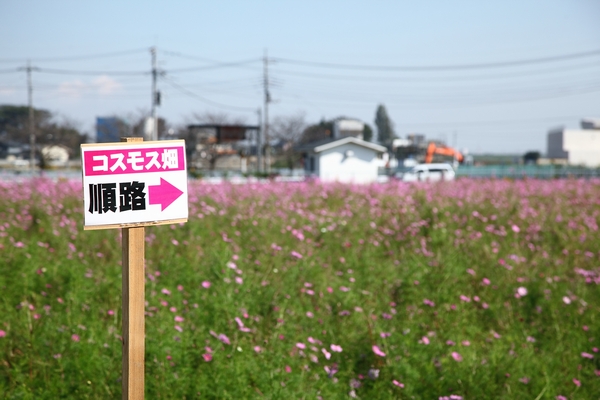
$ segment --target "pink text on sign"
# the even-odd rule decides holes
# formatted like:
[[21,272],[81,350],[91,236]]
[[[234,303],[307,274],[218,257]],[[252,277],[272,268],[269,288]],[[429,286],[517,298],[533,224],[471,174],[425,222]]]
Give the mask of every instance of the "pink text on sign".
[[85,172],[85,176],[111,175],[120,174],[132,174],[137,173],[175,171],[185,169],[184,160],[184,152],[183,147],[153,147],[145,149],[143,148],[107,150],[86,151],[84,154]]

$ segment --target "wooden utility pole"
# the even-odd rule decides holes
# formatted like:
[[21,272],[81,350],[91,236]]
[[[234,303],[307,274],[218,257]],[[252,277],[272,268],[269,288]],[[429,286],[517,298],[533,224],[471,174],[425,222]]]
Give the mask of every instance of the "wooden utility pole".
[[35,126],[34,113],[32,99],[33,88],[32,83],[32,68],[29,60],[26,69],[27,73],[28,89],[28,95],[29,117],[29,126],[30,152],[30,168],[32,172],[35,170],[35,142],[36,144],[35,135]]
[[269,90],[268,65],[268,60],[267,51],[266,49],[263,61],[264,77],[264,122],[263,126],[264,130],[264,134],[263,136],[265,143],[265,169],[267,173],[270,173],[270,167],[271,163],[270,154],[269,125],[269,121],[268,106],[271,101],[271,98]]
[[[122,400],[144,400],[145,325],[144,309],[145,305],[145,281],[144,274],[145,252],[145,227],[122,228],[122,335],[123,339],[122,360]],[[141,142],[144,138],[121,138],[122,142]]]
[[151,140],[158,140],[158,127],[157,112],[156,108],[159,102],[159,95],[157,91],[157,77],[158,73],[157,66],[156,47],[151,47],[150,50],[152,57],[152,90],[151,109],[152,125],[153,123],[152,131]]

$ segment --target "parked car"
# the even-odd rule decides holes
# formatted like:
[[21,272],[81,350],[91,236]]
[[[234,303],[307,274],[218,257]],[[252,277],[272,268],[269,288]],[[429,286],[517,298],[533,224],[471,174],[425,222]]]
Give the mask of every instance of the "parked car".
[[430,164],[420,164],[405,171],[398,171],[395,176],[399,179],[406,182],[425,181],[451,181],[455,179],[455,172],[452,166],[446,163],[432,163]]

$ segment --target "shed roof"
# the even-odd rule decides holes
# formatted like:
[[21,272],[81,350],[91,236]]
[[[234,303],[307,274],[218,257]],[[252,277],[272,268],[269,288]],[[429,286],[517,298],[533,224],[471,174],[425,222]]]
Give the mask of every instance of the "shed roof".
[[365,141],[354,137],[349,136],[338,140],[333,140],[329,139],[306,144],[300,147],[299,146],[299,150],[312,151],[316,153],[321,152],[350,143],[370,149],[382,153],[388,150],[383,146]]

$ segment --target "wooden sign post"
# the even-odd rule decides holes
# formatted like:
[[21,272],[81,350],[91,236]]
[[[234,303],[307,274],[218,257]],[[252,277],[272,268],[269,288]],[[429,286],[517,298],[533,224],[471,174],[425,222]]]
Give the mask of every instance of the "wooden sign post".
[[[122,228],[122,336],[123,340],[122,355],[122,400],[144,400],[145,377],[145,317],[144,313],[145,303],[144,267],[145,261],[145,227]],[[122,141],[132,142],[143,141],[143,138],[123,138]]]
[[145,278],[144,274],[145,258],[145,226],[186,222],[188,215],[187,192],[187,173],[184,141],[143,142],[143,138],[122,138],[122,143],[90,144],[81,146],[84,196],[84,230],[115,228],[122,228],[122,336],[123,340],[122,355],[122,400],[143,400],[145,383],[144,377],[145,349]]

